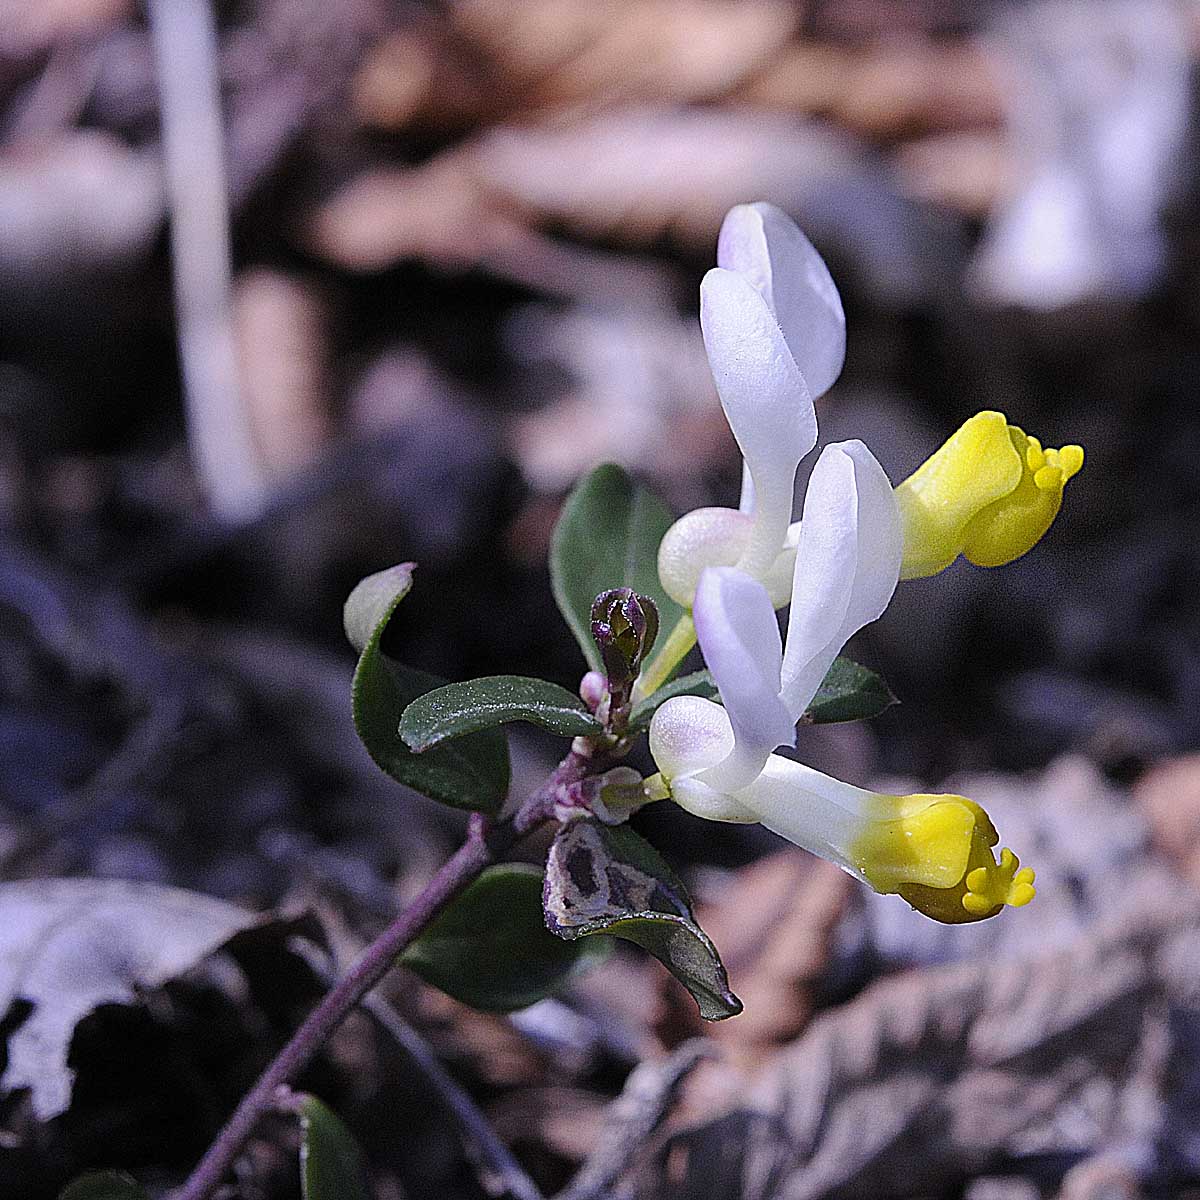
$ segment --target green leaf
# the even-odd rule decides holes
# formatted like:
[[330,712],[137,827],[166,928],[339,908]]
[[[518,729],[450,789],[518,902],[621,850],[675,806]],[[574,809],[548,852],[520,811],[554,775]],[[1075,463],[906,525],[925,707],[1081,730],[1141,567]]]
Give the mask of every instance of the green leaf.
[[508,722],[523,721],[539,725],[557,734],[570,737],[603,732],[603,726],[588,710],[579,698],[558,685],[535,678],[502,675],[448,684],[417,698],[405,709],[399,725],[400,736],[414,752],[423,752],[445,741]]
[[801,719],[802,724],[829,723],[862,720],[876,716],[897,701],[882,678],[874,672],[843,657],[838,657],[832,665],[816,694]]
[[727,975],[714,944],[696,923],[686,889],[655,849],[626,825],[608,826],[581,818],[560,828],[548,856],[544,900],[546,925],[561,938],[572,940],[602,934],[617,936],[640,945],[659,960],[690,991],[704,1019],[719,1020],[739,1014],[743,1005],[729,988]]
[[613,588],[629,587],[655,601],[661,628],[670,630],[684,611],[662,591],[657,569],[658,546],[674,519],[666,505],[647,489],[634,485],[625,471],[611,463],[596,468],[575,487],[565,504],[554,531],[550,555],[551,578],[555,599],[592,669],[604,669],[590,627],[592,603],[599,594]]
[[303,1200],[370,1200],[361,1152],[353,1136],[342,1120],[316,1097],[304,1095],[297,1107],[303,1136],[300,1151],[301,1187]]
[[375,763],[393,779],[451,807],[494,813],[501,808],[507,793],[509,774],[508,749],[501,730],[483,730],[417,757],[405,744],[398,731],[402,713],[413,700],[442,686],[446,681],[397,663],[382,650],[381,643],[393,613],[412,585],[413,564],[402,564],[363,579],[348,598],[343,615],[347,637],[361,651],[352,686],[352,710],[356,730]]
[[510,1011],[528,1006],[552,993],[608,951],[603,942],[593,947],[576,946],[555,937],[545,926],[542,915],[543,872],[528,864],[506,864],[489,868],[403,953],[399,961],[451,996],[475,1008],[494,1011]]
[[129,1176],[122,1172],[112,1171],[99,1171],[87,1173],[78,1177],[66,1186],[60,1194],[59,1200],[148,1200],[147,1193]]
[[703,669],[671,681],[637,704],[631,713],[629,726],[632,731],[636,731],[649,725],[654,713],[661,704],[675,696],[688,695],[700,696],[706,699],[717,699],[718,691],[715,682],[707,669]]

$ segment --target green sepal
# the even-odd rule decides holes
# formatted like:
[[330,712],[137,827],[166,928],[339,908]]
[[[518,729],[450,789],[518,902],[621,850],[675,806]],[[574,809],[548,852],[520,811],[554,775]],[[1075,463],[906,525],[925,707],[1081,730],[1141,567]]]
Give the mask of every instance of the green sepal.
[[659,543],[675,519],[665,504],[649,490],[634,484],[624,470],[612,463],[598,467],[576,485],[563,507],[552,538],[550,560],[552,586],[556,602],[592,669],[600,671],[604,668],[591,631],[592,604],[600,593],[626,586],[651,599],[657,608],[661,628],[672,628],[683,609],[665,594],[658,579],[657,558]]
[[876,673],[844,657],[838,657],[831,666],[812,701],[801,718],[801,723],[812,724],[845,722],[867,719],[878,715],[897,701],[884,680]]
[[344,1122],[328,1107],[313,1095],[298,1096],[295,1110],[300,1121],[302,1136],[300,1152],[301,1193],[304,1200],[370,1200],[362,1154],[356,1141]]
[[601,733],[604,727],[590,712],[579,698],[558,685],[540,679],[510,675],[500,675],[447,684],[423,695],[409,704],[400,720],[399,734],[413,752],[422,753],[446,741],[509,722],[523,721],[538,725],[556,734],[569,737]]
[[507,746],[503,733],[497,729],[484,730],[418,756],[409,749],[398,732],[402,715],[413,700],[442,686],[445,680],[398,663],[382,650],[381,643],[392,615],[412,585],[413,564],[408,562],[367,577],[357,585],[344,605],[344,626],[348,637],[360,653],[352,685],[352,709],[355,728],[374,762],[392,778],[447,806],[495,814],[501,808],[508,790],[509,766]]
[[66,1186],[59,1195],[59,1200],[148,1200],[148,1194],[126,1173],[115,1171],[95,1171],[81,1175]]
[[576,945],[556,938],[544,925],[542,913],[542,871],[528,864],[513,863],[489,867],[458,899],[451,904],[400,957],[400,963],[449,995],[477,1009],[504,1012],[526,1007],[558,990],[573,977],[605,956],[610,948],[602,938],[595,946]]
[[730,989],[727,975],[714,944],[695,921],[690,899],[683,884],[654,848],[626,825],[608,826],[589,819],[578,819],[563,826],[555,837],[548,859],[543,900],[547,927],[567,941],[608,934],[637,943],[655,957],[690,991],[704,1020],[721,1020],[741,1013],[743,1005]]

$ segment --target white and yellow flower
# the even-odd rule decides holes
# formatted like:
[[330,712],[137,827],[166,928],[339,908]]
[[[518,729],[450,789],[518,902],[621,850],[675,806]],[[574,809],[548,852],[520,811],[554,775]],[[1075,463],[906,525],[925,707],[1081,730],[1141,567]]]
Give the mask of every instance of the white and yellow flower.
[[[740,509],[704,508],[681,517],[661,541],[659,571],[664,590],[687,610],[638,683],[642,696],[662,685],[698,638],[723,703],[682,696],[660,705],[650,726],[650,747],[660,773],[646,782],[647,799],[671,798],[695,815],[721,821],[755,822],[836,863],[882,893],[897,893],[928,916],[947,922],[977,921],[1034,898],[1033,875],[1007,848],[994,857],[997,833],[979,805],[956,794],[893,796],[852,787],[774,753],[779,746],[794,746],[796,725],[848,637],[883,613],[900,579],[936,574],[961,554],[980,566],[999,566],[1026,552],[1046,533],[1060,506],[1064,485],[1083,465],[1079,446],[1046,449],[995,411],[977,414],[896,490],[861,441],[827,446],[812,473],[800,522],[791,522],[795,471],[817,441],[814,399],[832,385],[842,368],[846,325],[838,292],[820,256],[786,215],[766,203],[732,209],[721,229],[717,267],[706,275],[701,287],[701,321],[708,358],[726,416],[745,459]],[[774,611],[791,601],[786,642],[781,638]]]
[[833,660],[852,634],[881,615],[898,584],[902,554],[901,520],[895,495],[881,467],[860,441],[827,446],[815,466],[806,496],[799,536],[786,643],[780,638],[772,600],[763,584],[733,567],[708,568],[702,575],[695,599],[695,622],[700,644],[721,696],[722,705],[693,696],[670,699],[657,710],[650,728],[650,749],[660,773],[646,784],[648,799],[671,798],[694,815],[720,821],[759,822],[793,842],[838,864],[881,893],[897,893],[926,915],[943,922],[968,922],[996,915],[1005,905],[1022,906],[1034,897],[1033,874],[1008,850],[993,858],[997,835],[985,812],[974,802],[956,795],[893,796],[856,788],[772,752],[795,741],[795,724],[810,703]]

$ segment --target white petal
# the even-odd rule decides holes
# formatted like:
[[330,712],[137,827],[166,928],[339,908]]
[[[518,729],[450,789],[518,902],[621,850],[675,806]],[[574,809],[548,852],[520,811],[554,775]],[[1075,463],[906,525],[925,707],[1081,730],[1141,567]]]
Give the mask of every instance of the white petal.
[[793,220],[782,210],[766,202],[736,206],[725,217],[718,240],[717,266],[740,272],[756,286],[775,315],[790,350],[815,398],[821,395],[836,381],[844,362],[846,341],[844,312],[838,291],[822,258]]
[[875,799],[874,793],[841,782],[794,761],[773,754],[751,786],[736,793],[735,801],[766,827],[795,844],[836,864],[866,882],[865,876],[854,866],[850,851],[869,820]]
[[751,534],[752,518],[745,513],[726,508],[707,507],[692,510],[681,517],[668,529],[659,546],[657,562],[660,581],[667,595],[686,608],[692,608],[701,573],[709,567],[734,565],[742,554]]
[[782,648],[774,607],[763,585],[733,568],[711,568],[702,574],[693,611],[697,635],[706,662],[716,682],[735,737],[734,747],[725,759],[699,776],[709,786],[731,792],[752,782],[773,749],[782,744],[794,745],[796,727],[779,695]]
[[649,736],[651,754],[660,770],[670,780],[672,798],[688,811],[706,819],[747,823],[758,819],[729,794],[715,790],[694,777],[697,772],[726,758],[734,746],[734,736],[727,712],[719,705],[694,695],[672,698],[660,706],[652,719]]
[[880,465],[860,441],[851,441],[827,446],[814,469],[806,495],[798,545],[782,679],[782,695],[790,715],[797,720],[811,700],[829,668],[851,634],[881,616],[896,588],[902,552],[901,526],[892,487]]
[[649,732],[650,752],[660,771],[670,780],[695,774],[727,757],[734,745],[734,737],[727,713],[720,705],[696,696],[680,696],[665,701],[656,711],[652,719]]
[[717,268],[708,271],[701,284],[701,323],[710,367],[728,420],[753,480],[755,528],[740,567],[756,577],[765,573],[781,549],[791,517],[795,473],[800,460],[815,446],[817,431],[815,412],[807,384],[788,348],[780,328],[762,296],[748,279],[737,273]]
[[[749,542],[753,528],[753,519],[746,513],[731,509],[711,507],[692,510],[679,518],[668,530],[661,541],[658,554],[659,578],[666,593],[684,607],[691,610],[701,574],[706,568],[721,566],[731,567],[739,562]],[[795,541],[790,546],[786,544],[761,580],[767,588],[773,604],[777,609],[787,604],[790,596],[795,556]]]

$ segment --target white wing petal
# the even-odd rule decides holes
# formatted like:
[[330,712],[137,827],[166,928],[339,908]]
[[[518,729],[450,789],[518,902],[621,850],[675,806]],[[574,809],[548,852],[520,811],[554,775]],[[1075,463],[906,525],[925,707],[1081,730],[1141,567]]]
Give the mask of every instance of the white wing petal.
[[753,481],[755,527],[739,567],[757,577],[766,572],[782,547],[791,516],[795,472],[799,463],[816,444],[817,428],[812,397],[775,318],[762,295],[744,275],[715,267],[706,274],[701,286],[701,323],[710,367],[727,417]]
[[829,668],[851,634],[881,616],[896,588],[902,552],[901,526],[891,484],[870,451],[858,440],[826,446],[814,469],[806,495],[798,545],[782,679],[782,697],[791,718],[798,719],[811,700]]

